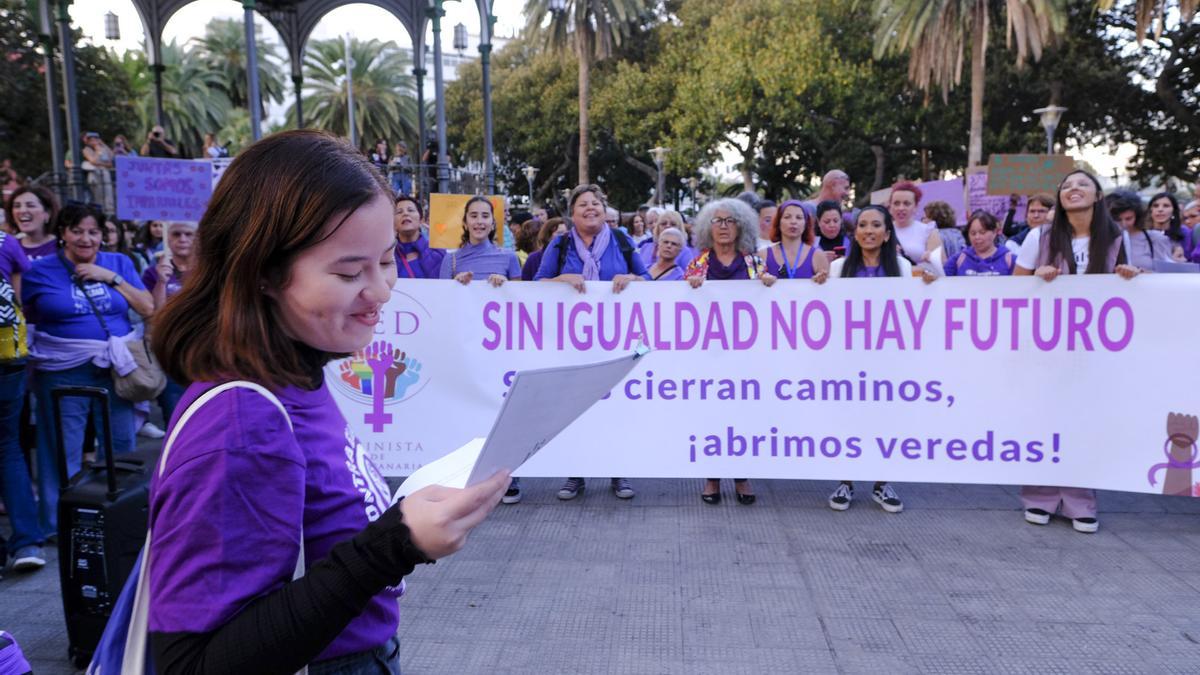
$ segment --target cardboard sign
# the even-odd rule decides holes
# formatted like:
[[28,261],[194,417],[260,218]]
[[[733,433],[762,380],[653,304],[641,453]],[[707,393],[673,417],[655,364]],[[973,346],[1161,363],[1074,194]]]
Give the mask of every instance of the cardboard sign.
[[1073,158],[1065,155],[1040,155],[1020,154],[1014,155],[992,154],[987,169],[987,195],[1031,195],[1043,192],[1053,194],[1064,177],[1074,169],[1075,165]]
[[[989,172],[987,167],[978,167],[968,170],[967,181],[967,196],[968,202],[967,217],[977,210],[983,210],[989,212],[1003,224],[1010,208],[1010,192],[1003,195],[990,195],[988,189]],[[1025,218],[1025,211],[1027,200],[1026,196],[1021,196],[1018,202],[1014,216],[1015,222],[1023,222]]]
[[[464,221],[464,212],[467,202],[476,195],[452,194],[435,194],[430,195],[429,223],[430,229],[430,247],[455,249],[460,247]],[[496,231],[495,244],[503,247],[504,241],[505,196],[487,196],[492,205],[496,221]]]
[[211,196],[213,181],[213,168],[209,161],[204,161],[118,156],[116,160],[117,217],[128,220],[157,220],[199,222]]

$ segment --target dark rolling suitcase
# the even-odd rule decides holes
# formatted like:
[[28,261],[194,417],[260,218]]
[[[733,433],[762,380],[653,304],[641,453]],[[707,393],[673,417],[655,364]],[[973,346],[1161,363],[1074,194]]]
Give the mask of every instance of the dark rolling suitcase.
[[[54,423],[58,425],[57,446],[61,490],[58,508],[59,564],[64,612],[67,626],[70,659],[79,668],[86,667],[103,632],[106,622],[144,543],[148,524],[148,490],[159,452],[135,452],[113,457],[110,413],[107,390],[95,387],[64,387],[53,390]],[[67,477],[66,451],[61,424],[61,400],[68,397],[82,397],[98,401],[101,415],[104,462],[87,464],[73,477]]]

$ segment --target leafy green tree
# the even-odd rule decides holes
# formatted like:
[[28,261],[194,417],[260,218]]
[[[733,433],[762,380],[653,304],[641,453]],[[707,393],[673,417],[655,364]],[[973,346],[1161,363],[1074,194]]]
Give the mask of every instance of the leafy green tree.
[[[350,44],[356,129],[363,147],[374,143],[375,139],[415,139],[418,133],[418,113],[410,59],[392,41],[382,42],[376,39],[365,41],[352,38]],[[308,45],[304,68],[304,116],[307,125],[345,136],[349,135],[347,95],[344,77],[345,46],[341,39],[313,41]],[[295,107],[293,103],[287,114],[290,126],[295,124]]]
[[[5,92],[4,104],[0,108],[0,158],[10,158],[20,176],[36,177],[60,166],[63,158],[51,158],[49,127],[43,71],[44,64],[35,16],[29,4],[20,0],[0,0],[0,52],[5,56],[0,61],[0,91]],[[77,97],[82,131],[97,131],[109,142],[114,134],[130,134],[137,124],[132,86],[112,53],[83,41],[77,30],[74,34],[77,83]],[[53,68],[61,73],[61,63],[56,58]],[[60,90],[58,98],[60,106],[65,107]],[[60,123],[65,117],[60,109]]]
[[[222,73],[211,69],[198,50],[194,48],[189,49],[173,40],[162,47],[164,71],[162,75],[163,107],[167,137],[178,142],[182,156],[198,156],[202,150],[204,134],[216,132],[224,126],[232,107],[226,94]],[[137,93],[136,104],[142,132],[130,142],[139,147],[144,142],[148,131],[155,123],[156,118],[152,71],[144,52],[125,52],[121,64]]]
[[574,52],[578,70],[578,184],[590,183],[589,160],[591,72],[596,62],[611,57],[615,48],[639,25],[649,19],[656,4],[653,0],[564,0],[564,11],[551,11],[551,0],[527,0],[524,12],[528,19],[528,33],[533,34],[540,33],[545,36],[546,43],[559,53]]
[[[246,54],[245,25],[240,19],[211,19],[206,26],[203,37],[193,39],[193,48],[199,49],[199,56],[207,65],[209,69],[220,74],[220,87],[234,108],[248,108],[249,102]],[[261,30],[256,27],[256,48],[258,77],[262,109],[262,115],[266,115],[268,102],[282,103],[285,90],[285,77],[277,44],[263,36]]]
[[1031,58],[1040,59],[1044,48],[1066,29],[1065,0],[919,0],[875,0],[876,58],[892,53],[907,53],[909,57],[909,78],[923,91],[939,85],[945,98],[950,88],[961,82],[965,43],[971,43],[971,108],[968,164],[973,167],[981,163],[983,148],[983,130],[986,59],[990,35],[989,26],[999,18],[1002,4],[1006,21],[1006,36],[1009,47],[1015,42],[1018,65]]

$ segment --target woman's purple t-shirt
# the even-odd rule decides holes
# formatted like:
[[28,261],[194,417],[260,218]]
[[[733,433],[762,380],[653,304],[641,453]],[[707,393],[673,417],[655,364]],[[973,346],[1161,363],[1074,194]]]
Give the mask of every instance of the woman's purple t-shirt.
[[[166,298],[170,298],[181,290],[183,281],[177,269],[172,266],[172,273],[166,284],[165,293]],[[147,291],[153,292],[159,281],[159,276],[157,267],[152,265],[147,267],[143,272],[141,277]]]
[[[289,413],[295,433],[273,403],[258,393],[243,387],[220,393],[192,416],[172,444],[165,471],[152,480],[150,500],[150,630],[154,632],[208,632],[224,624],[257,597],[274,590],[293,577],[302,525],[307,565],[326,557],[336,544],[348,540],[380,516],[390,503],[388,485],[366,455],[366,448],[354,438],[325,384],[312,392],[294,387],[273,390]],[[402,584],[373,598],[367,606],[315,660],[323,660],[379,647],[397,632]],[[171,428],[189,405],[214,383],[194,383],[187,389],[171,423]]]
[[28,259],[32,262],[44,257],[55,255],[58,249],[58,243],[56,239],[52,238],[42,244],[34,247],[22,247]]
[[29,270],[31,264],[18,240],[14,237],[5,233],[0,236],[4,240],[0,246],[0,277],[10,282],[14,273],[22,274]]

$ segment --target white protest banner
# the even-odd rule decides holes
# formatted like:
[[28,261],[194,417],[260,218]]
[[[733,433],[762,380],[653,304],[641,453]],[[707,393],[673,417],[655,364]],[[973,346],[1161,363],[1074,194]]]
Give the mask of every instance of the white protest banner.
[[1193,351],[1195,319],[1184,312],[1200,295],[1200,279],[1190,275],[1143,275],[1130,281],[1107,275],[1071,278],[944,279],[928,285],[909,279],[834,279],[821,286],[805,281],[781,281],[770,289],[757,282],[710,282],[696,290],[683,283],[635,283],[615,296],[609,283],[591,283],[583,295],[560,283],[461,284],[432,280],[399,281],[377,329],[377,341],[363,353],[328,366],[329,385],[352,427],[385,474],[399,477],[489,431],[514,371],[591,362],[631,351],[643,339],[653,349],[622,383],[527,463],[519,473],[528,476],[724,477],[838,479],[1073,486],[1155,493],[1191,494],[1200,477],[1195,445],[1200,399],[1193,380],[1161,368],[1163,355]]

